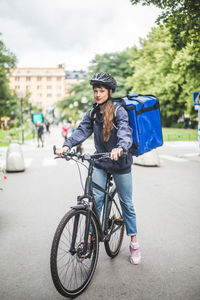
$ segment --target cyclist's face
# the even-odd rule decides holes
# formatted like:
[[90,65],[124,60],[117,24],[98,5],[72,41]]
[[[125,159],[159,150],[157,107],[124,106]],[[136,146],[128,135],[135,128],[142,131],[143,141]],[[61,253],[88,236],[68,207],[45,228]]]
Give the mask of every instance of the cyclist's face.
[[[101,104],[105,102],[108,98],[108,89],[107,89],[104,87],[94,87],[93,91],[94,95],[94,100],[95,100],[97,104]],[[110,90],[110,97],[112,94],[112,90]]]

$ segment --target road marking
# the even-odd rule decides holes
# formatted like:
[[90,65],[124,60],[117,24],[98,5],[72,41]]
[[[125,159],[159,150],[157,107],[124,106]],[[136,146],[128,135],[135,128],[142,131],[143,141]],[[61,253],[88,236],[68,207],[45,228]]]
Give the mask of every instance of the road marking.
[[5,167],[5,160],[1,159],[0,160],[0,168],[4,169]]
[[45,166],[56,166],[56,160],[51,157],[49,158],[44,158],[42,164],[43,168]]
[[198,141],[181,141],[183,142],[179,141],[175,141],[173,142],[164,142],[164,146],[175,147],[185,147],[189,148],[187,147],[192,148],[190,147],[194,148],[198,148],[199,144],[198,146]]
[[183,158],[173,156],[167,155],[159,155],[160,157],[161,158],[172,161],[177,162],[188,162],[188,160]]
[[188,153],[186,154],[181,155],[178,157],[190,157],[197,156],[200,154],[198,153]]
[[[37,167],[39,162],[40,167],[57,166],[63,164],[61,163],[66,163],[66,165],[75,165],[74,161],[69,161],[65,162],[61,160],[60,160],[59,164],[58,162],[57,164],[58,160],[56,160],[52,157],[47,157],[42,159],[42,162],[41,160],[37,160],[29,157],[24,159],[24,163],[26,168],[29,168],[34,165]],[[0,160],[0,167],[5,168],[5,160],[1,159]]]

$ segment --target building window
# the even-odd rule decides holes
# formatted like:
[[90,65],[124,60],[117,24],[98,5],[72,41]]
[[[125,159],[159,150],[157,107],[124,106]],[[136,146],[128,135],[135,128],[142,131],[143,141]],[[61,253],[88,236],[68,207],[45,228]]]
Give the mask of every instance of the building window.
[[16,76],[18,77],[15,77],[15,81],[20,81],[20,77]]
[[42,79],[41,75],[40,77],[39,75],[37,78],[37,81],[41,81]]
[[37,89],[40,90],[42,89],[42,86],[41,85],[37,85]]
[[26,88],[26,90],[31,90],[31,86],[29,85],[27,85]]
[[57,96],[55,97],[61,98],[63,96],[61,95],[63,94],[59,93],[55,95]]
[[49,93],[47,95],[48,98],[52,97],[52,95],[53,94]]
[[57,85],[57,89],[62,89],[62,86],[61,85]]
[[29,76],[27,76],[26,79],[26,81],[31,81],[31,77]]
[[18,86],[17,84],[15,87],[15,90],[19,90],[20,88],[19,84]]
[[47,81],[51,81],[51,77],[47,77]]
[[48,90],[53,88],[52,87],[51,85],[47,85],[47,88]]
[[57,77],[57,81],[61,81],[61,77],[59,77],[61,76]]
[[42,94],[40,93],[38,93],[37,96],[37,98],[42,98]]

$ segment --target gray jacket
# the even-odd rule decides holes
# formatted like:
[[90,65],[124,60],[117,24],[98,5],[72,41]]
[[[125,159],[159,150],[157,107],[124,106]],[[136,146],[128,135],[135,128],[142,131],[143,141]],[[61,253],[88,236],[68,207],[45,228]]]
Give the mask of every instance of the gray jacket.
[[[71,148],[82,142],[88,138],[94,132],[94,140],[95,148],[97,153],[107,152],[111,152],[113,148],[123,148],[128,151],[131,147],[133,142],[132,137],[132,130],[129,125],[128,115],[125,109],[121,105],[117,110],[116,115],[114,121],[114,126],[109,139],[106,143],[103,139],[102,129],[103,121],[103,117],[100,111],[98,106],[96,109],[96,113],[95,120],[92,120],[90,111],[88,111],[78,127],[73,133],[65,142],[63,146],[67,146]],[[116,173],[120,174],[127,173],[131,171],[132,159],[132,154],[129,152],[127,157],[121,157],[116,161],[111,160],[103,161],[96,161],[95,166],[104,170],[111,173]]]

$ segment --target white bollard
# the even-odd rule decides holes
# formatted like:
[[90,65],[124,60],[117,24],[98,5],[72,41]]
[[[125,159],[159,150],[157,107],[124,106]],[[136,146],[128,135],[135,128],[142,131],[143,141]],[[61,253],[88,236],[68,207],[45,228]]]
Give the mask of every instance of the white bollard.
[[6,157],[6,171],[9,172],[14,172],[25,171],[25,165],[22,148],[21,147],[19,144],[10,144],[7,150]]
[[133,163],[137,165],[153,167],[159,167],[160,165],[160,159],[158,153],[156,149],[153,150],[142,155],[137,157],[133,157]]

